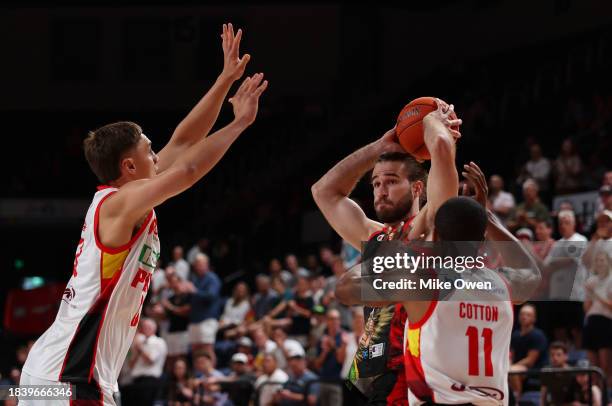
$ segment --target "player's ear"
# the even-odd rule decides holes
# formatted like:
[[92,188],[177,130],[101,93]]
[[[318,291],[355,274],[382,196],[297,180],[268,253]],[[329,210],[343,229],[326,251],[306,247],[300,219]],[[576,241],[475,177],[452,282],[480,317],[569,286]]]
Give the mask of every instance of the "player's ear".
[[122,173],[135,174],[136,170],[136,165],[133,158],[125,158],[121,160],[121,171]]

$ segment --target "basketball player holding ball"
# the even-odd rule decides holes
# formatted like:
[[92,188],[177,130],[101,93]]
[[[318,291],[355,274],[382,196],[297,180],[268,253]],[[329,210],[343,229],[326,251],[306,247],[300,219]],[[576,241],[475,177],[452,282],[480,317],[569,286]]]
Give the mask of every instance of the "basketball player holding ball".
[[[487,240],[504,242],[496,246],[504,261],[504,265],[496,270],[485,267],[463,272],[460,277],[467,282],[490,281],[493,287],[487,290],[451,290],[442,298],[439,290],[411,290],[403,292],[407,297],[403,304],[408,316],[404,334],[405,370],[408,389],[407,396],[410,405],[508,405],[509,395],[508,387],[509,351],[513,320],[513,305],[526,301],[537,288],[540,281],[540,271],[535,258],[497,219],[492,212],[486,210],[487,192],[486,178],[478,166],[472,162],[464,167],[463,175],[476,192],[473,197],[452,197],[441,206],[435,215],[434,226],[427,237],[427,241],[444,242],[468,241],[473,242]],[[338,297],[346,304],[361,302],[362,284],[372,284],[370,276],[361,276],[361,269],[353,268],[338,283]],[[457,252],[443,252],[449,245],[434,246],[439,256],[457,256]],[[475,257],[479,254],[479,244],[470,244],[471,253],[464,250],[459,254]],[[414,280],[418,284],[419,272],[409,273],[401,271],[401,277]],[[373,306],[390,306],[395,301],[365,302]],[[433,269],[436,277],[449,275]],[[394,237],[401,240],[401,233]]]
[[[457,193],[457,173],[455,167],[455,142],[461,135],[458,130],[461,120],[453,118],[454,108],[436,98],[428,114],[418,111],[413,121],[419,125],[422,119],[421,137],[431,158],[431,167],[427,184],[427,203],[421,210],[419,202],[424,191],[426,172],[399,144],[395,128],[389,131],[376,141],[354,152],[335,166],[313,185],[312,192],[315,201],[327,220],[337,233],[357,249],[361,250],[361,243],[370,239],[390,238],[398,232],[403,232],[407,239],[415,239],[427,233],[433,224],[435,212],[442,203]],[[403,370],[403,331],[406,315],[402,307],[391,304],[389,306],[365,310],[366,324],[370,326],[368,339],[369,347],[358,349],[351,372],[351,380],[366,396],[370,405],[407,405],[405,376]],[[372,169],[372,183],[374,195],[374,207],[379,221],[367,218],[364,212],[349,196],[352,190],[363,175]]]
[[[217,119],[221,106],[232,84],[242,76],[250,56],[238,57],[242,30],[235,35],[233,26],[223,25],[222,42],[224,57],[224,69],[215,84],[178,126],[168,143],[158,154],[154,153],[149,140],[138,125],[128,122],[112,123],[90,133],[84,143],[85,155],[92,170],[104,186],[96,193],[86,215],[71,275],[56,320],[34,345],[23,368],[20,385],[48,385],[71,384],[72,401],[45,401],[46,405],[114,405],[113,393],[117,391],[117,379],[137,329],[143,304],[160,251],[156,217],[154,208],[191,187],[215,166],[236,139],[256,119],[259,98],[268,85],[261,73],[245,80],[230,101],[233,105],[234,121],[211,136],[206,136]],[[20,400],[19,404],[25,406],[32,404],[30,400]]]

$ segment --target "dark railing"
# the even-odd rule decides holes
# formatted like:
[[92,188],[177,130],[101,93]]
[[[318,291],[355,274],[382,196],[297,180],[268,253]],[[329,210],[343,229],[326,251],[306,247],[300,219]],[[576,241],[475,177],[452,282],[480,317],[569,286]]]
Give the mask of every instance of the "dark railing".
[[[509,372],[509,376],[516,375],[530,377],[536,377],[540,378],[547,375],[569,375],[574,376],[585,373],[588,374],[588,387],[591,388],[593,384],[593,374],[598,375],[600,379],[602,396],[601,403],[603,405],[608,405],[608,391],[605,373],[599,367],[576,367],[558,368],[546,367],[541,369],[532,369],[525,371]],[[588,393],[589,406],[593,406],[592,392],[590,389]]]

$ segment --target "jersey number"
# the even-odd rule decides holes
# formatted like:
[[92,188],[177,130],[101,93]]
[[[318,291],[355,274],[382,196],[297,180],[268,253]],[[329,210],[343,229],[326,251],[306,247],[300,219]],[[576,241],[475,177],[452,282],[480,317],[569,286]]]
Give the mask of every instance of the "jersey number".
[[[469,326],[465,334],[468,338],[468,372],[470,376],[476,376],[480,375],[479,364],[479,339],[478,328],[474,326]],[[484,358],[485,370],[484,372],[485,376],[489,377],[493,376],[492,351],[492,339],[493,331],[489,328],[483,328],[481,336],[482,336],[484,343]]]

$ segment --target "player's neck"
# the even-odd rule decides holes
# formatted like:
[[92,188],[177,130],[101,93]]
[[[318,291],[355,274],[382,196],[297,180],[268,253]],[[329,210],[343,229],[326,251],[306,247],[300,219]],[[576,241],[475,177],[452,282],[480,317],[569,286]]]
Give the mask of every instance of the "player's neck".
[[528,333],[534,329],[535,328],[535,324],[534,326],[533,324],[528,326],[522,327],[521,328],[521,334],[523,335]]

